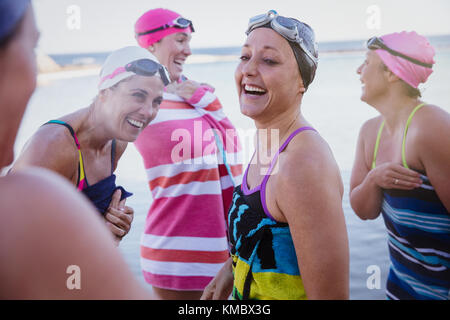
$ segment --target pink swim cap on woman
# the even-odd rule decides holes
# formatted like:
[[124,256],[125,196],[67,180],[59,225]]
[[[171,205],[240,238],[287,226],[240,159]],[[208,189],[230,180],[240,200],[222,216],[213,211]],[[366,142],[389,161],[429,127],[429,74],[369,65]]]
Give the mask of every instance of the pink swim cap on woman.
[[[410,32],[402,31],[404,32],[388,34],[380,37],[386,46],[405,55],[425,63],[434,64],[435,62],[433,58],[435,54],[435,49],[433,48],[425,37],[418,34],[414,31]],[[433,71],[432,69],[415,64],[403,58],[390,54],[388,51],[381,49],[374,50],[385,64],[392,72],[411,86],[417,89],[419,84],[425,82]]]
[[145,35],[138,35],[138,33],[146,32],[147,31],[158,28],[166,24],[171,22],[175,19],[181,16],[181,15],[173,11],[167,9],[159,8],[150,10],[145,13],[139,18],[135,24],[135,32],[136,36],[139,46],[140,46],[146,49],[154,43],[171,34],[176,33],[182,32],[187,33],[191,33],[192,29],[190,27],[183,29],[179,28],[171,27],[152,33]]

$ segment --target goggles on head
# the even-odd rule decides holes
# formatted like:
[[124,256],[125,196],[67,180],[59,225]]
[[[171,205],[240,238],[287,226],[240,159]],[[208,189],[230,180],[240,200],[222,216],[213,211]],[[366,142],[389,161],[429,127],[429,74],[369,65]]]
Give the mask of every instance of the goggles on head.
[[152,60],[148,59],[140,59],[131,62],[124,66],[125,67],[120,67],[116,69],[110,74],[103,77],[100,81],[99,85],[108,79],[111,79],[120,74],[126,72],[131,72],[137,75],[146,76],[153,76],[158,73],[165,86],[167,86],[170,82],[170,77],[166,68],[162,65]]
[[403,54],[388,47],[384,44],[383,40],[377,37],[371,37],[367,42],[367,48],[371,50],[376,50],[380,49],[384,50],[388,52],[392,55],[397,56],[413,63],[427,68],[432,68],[433,65],[428,63],[423,62]]
[[163,26],[143,32],[137,33],[138,36],[140,36],[153,33],[169,28],[173,27],[175,28],[184,29],[190,27],[192,32],[194,32],[195,31],[191,20],[186,19],[182,17],[177,17],[177,18],[170,22],[163,25]]
[[270,10],[265,14],[261,14],[253,17],[249,19],[248,28],[246,32],[247,35],[256,28],[260,27],[270,22],[271,28],[279,34],[289,41],[297,43],[305,54],[310,58],[317,68],[318,58],[306,48],[303,38],[300,37],[298,28],[302,26],[300,22],[294,19],[281,16],[274,10]]

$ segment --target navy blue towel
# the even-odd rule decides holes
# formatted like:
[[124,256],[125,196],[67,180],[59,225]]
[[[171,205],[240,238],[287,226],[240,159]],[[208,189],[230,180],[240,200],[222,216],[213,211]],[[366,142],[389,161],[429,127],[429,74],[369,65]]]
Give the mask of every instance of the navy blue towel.
[[122,193],[121,196],[121,200],[129,197],[133,195],[132,193],[128,192],[121,186],[116,186],[116,177],[113,173],[112,175],[94,184],[89,186],[82,190],[82,191],[96,207],[103,216],[110,204],[113,195],[116,190],[120,189]]

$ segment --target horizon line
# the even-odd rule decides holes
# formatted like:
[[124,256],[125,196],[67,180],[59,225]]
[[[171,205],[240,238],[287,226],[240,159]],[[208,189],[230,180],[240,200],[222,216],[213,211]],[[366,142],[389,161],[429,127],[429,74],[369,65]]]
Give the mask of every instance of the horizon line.
[[[112,52],[117,49],[110,49],[94,51],[70,51],[72,52],[65,51],[55,52],[57,51],[51,52],[46,52],[38,47],[38,51],[47,55],[61,55],[94,54],[99,54]],[[237,45],[217,46],[201,46],[191,47],[191,51],[210,49],[225,49],[238,48],[243,45]],[[339,43],[346,43],[353,42],[355,43],[360,42],[364,43],[368,39],[348,39],[344,40],[329,40],[317,41],[318,45],[322,44]],[[444,34],[440,34],[424,35],[425,37],[430,38],[448,37],[450,39],[450,33],[446,33]],[[199,54],[194,52],[193,52],[193,54]]]

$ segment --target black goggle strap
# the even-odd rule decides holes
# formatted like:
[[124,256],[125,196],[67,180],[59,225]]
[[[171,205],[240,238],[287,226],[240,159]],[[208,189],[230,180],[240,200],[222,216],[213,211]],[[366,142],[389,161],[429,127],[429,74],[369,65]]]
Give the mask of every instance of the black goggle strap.
[[302,50],[313,62],[317,67],[318,60],[305,46],[303,38],[300,37],[299,32],[299,28],[300,24],[296,22],[288,26],[282,23],[284,21],[280,21],[277,17],[271,21],[272,28],[277,32],[290,41],[297,43]]
[[386,46],[381,39],[380,39],[376,37],[369,39],[367,42],[367,47],[372,50],[381,49],[386,51],[395,56],[397,56],[409,61],[415,64],[431,69],[433,66],[432,64],[426,63],[413,58],[405,55]]
[[[303,43],[303,39],[299,37],[298,27],[298,23],[294,23],[288,26],[282,23],[282,19],[278,19],[279,17],[282,18],[275,10],[271,10],[264,14],[258,15],[250,18],[246,35],[247,35],[256,28],[266,24],[270,22],[273,30],[277,32],[290,41],[296,42],[312,61],[317,65],[318,59],[307,49]],[[286,31],[281,33],[281,29],[282,28]],[[274,24],[279,25],[276,28]],[[288,32],[290,33],[288,36]]]
[[164,84],[164,86],[167,86],[171,81],[170,82],[170,77],[168,73],[166,68],[165,67],[161,65],[159,69],[158,69],[160,77]]
[[[190,20],[180,17],[179,17],[173,21],[173,24],[164,24],[163,26],[153,29],[143,32],[137,33],[138,36],[140,36],[157,32],[168,28],[173,27],[177,28],[182,29],[189,27],[191,28],[191,32],[193,32],[195,31],[192,23]],[[182,24],[177,21],[180,19],[182,19],[188,22],[188,24]]]

